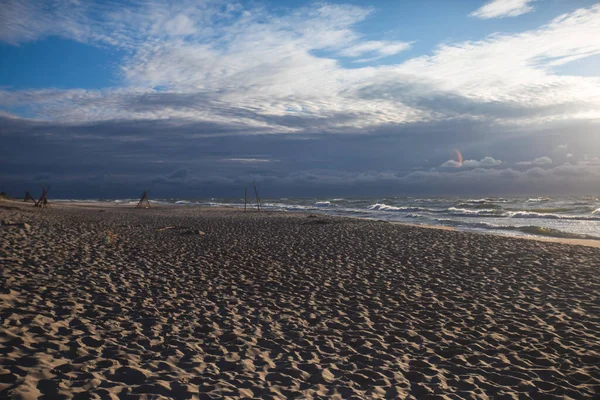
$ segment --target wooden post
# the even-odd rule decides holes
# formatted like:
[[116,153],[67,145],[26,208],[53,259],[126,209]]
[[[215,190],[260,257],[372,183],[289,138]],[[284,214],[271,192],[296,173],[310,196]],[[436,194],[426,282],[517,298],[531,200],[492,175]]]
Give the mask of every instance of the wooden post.
[[42,187],[42,195],[39,200],[35,203],[35,207],[45,208],[50,206],[48,201],[47,200],[47,194],[50,188],[51,187],[46,188]]
[[256,200],[259,213],[260,211],[260,207],[261,207],[259,195],[256,187],[255,183],[253,183],[255,192]]
[[246,212],[247,206],[247,186],[245,189],[244,208],[244,212]]
[[147,196],[148,192],[148,190],[145,190],[139,202],[136,206],[136,208],[149,208],[151,207]]

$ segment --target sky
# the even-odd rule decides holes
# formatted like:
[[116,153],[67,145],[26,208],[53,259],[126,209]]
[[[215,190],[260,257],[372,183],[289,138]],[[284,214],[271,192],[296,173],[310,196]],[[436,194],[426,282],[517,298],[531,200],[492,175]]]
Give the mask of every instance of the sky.
[[300,196],[312,197],[341,196],[583,195],[600,193],[600,2],[579,0],[427,0],[306,2],[193,0],[157,1],[0,0],[0,190],[19,197],[27,190],[36,196],[43,186],[51,185],[50,198],[132,198],[149,188],[153,197],[238,197],[256,181],[263,197]]

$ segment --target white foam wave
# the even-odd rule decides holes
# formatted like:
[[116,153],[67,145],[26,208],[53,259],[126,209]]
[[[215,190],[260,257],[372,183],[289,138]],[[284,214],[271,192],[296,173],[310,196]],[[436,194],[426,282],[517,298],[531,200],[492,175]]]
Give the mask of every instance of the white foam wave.
[[395,206],[387,205],[383,203],[377,203],[367,207],[369,210],[378,211],[392,211],[405,212],[416,211],[437,212],[442,212],[442,210],[413,206]]
[[408,218],[425,218],[422,214],[414,213],[409,213],[405,216]]
[[600,217],[589,216],[581,215],[561,215],[548,213],[544,213],[521,211],[516,212],[508,212],[506,215],[511,218],[532,218],[549,219],[572,220],[581,220],[583,221],[588,220],[600,220]]
[[484,199],[468,199],[464,202],[469,203],[471,203],[478,204],[491,202],[494,200],[492,199],[482,198]]
[[499,216],[503,216],[503,212],[495,209],[478,209],[476,210],[459,208],[453,207],[448,208],[448,210],[452,215],[461,216],[493,216],[497,217]]
[[551,199],[546,197],[540,197],[536,198],[531,198],[525,201],[528,202],[540,202],[551,201]]

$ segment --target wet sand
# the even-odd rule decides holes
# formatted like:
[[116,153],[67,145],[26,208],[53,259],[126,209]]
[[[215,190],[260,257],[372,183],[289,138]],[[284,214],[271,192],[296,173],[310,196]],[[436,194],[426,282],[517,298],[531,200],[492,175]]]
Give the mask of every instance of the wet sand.
[[529,398],[591,398],[600,394],[600,251],[596,248],[360,220],[288,213],[246,213],[236,210],[173,207],[138,209],[113,206],[55,204],[51,209],[41,210],[5,201],[0,208],[0,398],[136,398],[140,397],[205,398],[239,397],[262,398]]

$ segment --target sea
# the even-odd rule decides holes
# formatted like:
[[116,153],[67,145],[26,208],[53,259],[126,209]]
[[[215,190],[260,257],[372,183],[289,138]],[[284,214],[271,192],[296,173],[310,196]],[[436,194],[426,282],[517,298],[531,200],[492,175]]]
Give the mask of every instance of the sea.
[[[383,197],[361,198],[289,198],[261,199],[261,209],[270,211],[299,212],[358,218],[423,225],[452,227],[461,231],[517,236],[550,237],[584,239],[600,239],[600,197],[590,196],[579,197],[488,197],[480,198],[446,197]],[[183,207],[223,207],[244,208],[244,199],[226,199],[222,198],[200,199],[150,199],[154,204],[170,204]],[[120,199],[116,200],[89,200],[110,202],[127,205],[135,205],[139,199]],[[249,210],[257,210],[256,205],[252,203],[247,205]]]

